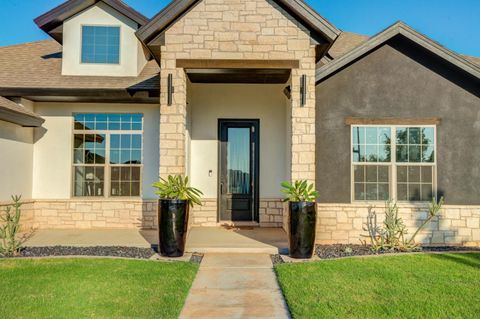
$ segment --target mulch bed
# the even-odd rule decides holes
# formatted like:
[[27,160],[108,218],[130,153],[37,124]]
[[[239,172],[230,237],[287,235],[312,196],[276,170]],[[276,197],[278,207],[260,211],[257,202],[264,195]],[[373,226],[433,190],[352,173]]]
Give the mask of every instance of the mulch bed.
[[285,263],[280,254],[273,254],[271,255],[270,255],[272,262],[273,265],[276,265]]
[[[355,256],[380,255],[384,254],[401,253],[410,253],[403,251],[380,251],[376,252],[372,250],[369,246],[361,245],[346,245],[339,244],[335,245],[320,245],[316,246],[315,252],[317,256],[321,259],[328,259],[341,258]],[[448,246],[422,246],[412,252],[448,252],[471,251],[480,251],[480,247],[470,247]]]
[[190,259],[190,262],[194,263],[201,264],[202,260],[203,260],[204,254],[198,253],[193,253]]
[[19,257],[45,257],[68,256],[80,256],[103,257],[116,257],[138,259],[150,259],[155,253],[155,251],[149,248],[121,247],[79,247],[57,246],[51,247],[27,247],[21,250]]
[[[369,246],[361,245],[352,245],[336,244],[334,245],[317,245],[314,253],[318,258],[323,260],[343,258],[358,256],[367,256],[391,254],[396,254],[403,253],[407,254],[411,252],[400,251],[382,251],[374,252]],[[422,246],[412,252],[445,252],[443,253],[454,252],[480,252],[480,247],[443,246]],[[270,255],[273,265],[283,264],[285,262],[280,254]]]

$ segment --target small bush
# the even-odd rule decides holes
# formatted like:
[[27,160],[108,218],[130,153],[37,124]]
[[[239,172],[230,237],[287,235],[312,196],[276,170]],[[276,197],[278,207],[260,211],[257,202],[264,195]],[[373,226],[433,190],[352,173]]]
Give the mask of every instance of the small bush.
[[318,198],[319,194],[314,188],[314,183],[309,183],[305,180],[300,181],[296,181],[293,183],[287,181],[281,182],[282,190],[281,190],[286,196],[283,202],[314,202]]
[[[369,239],[372,250],[377,251],[411,251],[419,248],[419,244],[415,242],[415,239],[418,234],[434,217],[438,215],[444,203],[444,198],[442,197],[438,203],[433,199],[429,206],[429,213],[427,218],[414,233],[409,239],[406,239],[408,232],[402,219],[398,214],[398,207],[395,201],[387,201],[385,207],[385,218],[382,226],[378,226],[376,213],[373,209],[373,207],[369,207],[366,226],[364,230],[368,232],[367,236]],[[367,242],[362,241],[366,246]]]
[[21,208],[22,204],[20,201],[22,196],[12,196],[13,204],[6,207],[4,211],[0,216],[0,255],[10,257],[18,255],[22,247],[23,241],[24,243],[24,238],[19,238],[19,234],[21,226],[20,224],[21,212]]

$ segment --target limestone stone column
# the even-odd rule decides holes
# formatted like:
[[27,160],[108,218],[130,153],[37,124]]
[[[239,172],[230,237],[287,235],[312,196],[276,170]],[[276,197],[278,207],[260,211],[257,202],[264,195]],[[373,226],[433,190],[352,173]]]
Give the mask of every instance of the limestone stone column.
[[[168,59],[168,54],[166,54],[165,60],[162,56],[161,82],[160,112],[160,176],[164,178],[170,175],[180,174],[185,176],[186,172],[186,164],[185,160],[186,156],[186,133],[187,107],[186,90],[187,84],[184,70],[175,68],[175,59]],[[172,101],[172,105],[168,106],[168,75],[172,73],[174,91]]]
[[[315,154],[316,143],[315,128],[315,77],[314,60],[309,59],[301,62],[299,69],[292,70],[291,85],[292,90],[291,99],[290,119],[291,129],[291,163],[290,172],[292,180],[307,180],[315,184],[316,167]],[[307,76],[307,90],[305,105],[301,106],[301,99],[300,84],[302,74]]]

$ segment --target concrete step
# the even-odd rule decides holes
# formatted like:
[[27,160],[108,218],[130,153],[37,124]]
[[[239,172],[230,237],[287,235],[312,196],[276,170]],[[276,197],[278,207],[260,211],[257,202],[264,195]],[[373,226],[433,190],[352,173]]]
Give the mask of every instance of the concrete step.
[[266,247],[236,247],[232,246],[228,247],[229,246],[221,247],[214,247],[210,246],[208,247],[188,246],[187,244],[186,251],[190,253],[199,253],[226,254],[224,253],[233,254],[276,254],[288,252],[288,248]]
[[224,253],[235,254],[273,254],[284,253],[288,246],[287,238],[285,233],[282,229],[274,228],[257,228],[246,230],[231,230],[219,227],[204,228],[192,228],[189,233],[187,240],[186,249],[187,252],[210,253],[220,254]]

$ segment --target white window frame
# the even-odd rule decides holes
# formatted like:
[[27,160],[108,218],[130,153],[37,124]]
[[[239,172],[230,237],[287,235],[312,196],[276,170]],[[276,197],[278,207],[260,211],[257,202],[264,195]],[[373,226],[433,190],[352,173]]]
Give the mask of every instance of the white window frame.
[[[138,112],[77,112],[72,114],[72,121],[71,172],[71,183],[72,187],[71,192],[71,198],[80,199],[90,199],[90,200],[106,198],[111,199],[130,199],[143,198],[144,151],[144,133],[145,117],[144,113]],[[77,114],[92,114],[96,115],[103,114],[142,114],[142,130],[76,130],[74,115]],[[105,165],[96,164],[74,163],[74,152],[75,150],[74,145],[75,134],[102,134],[106,136],[105,153]],[[110,164],[110,143],[111,135],[141,135],[142,136],[141,149],[141,164]],[[75,195],[75,167],[97,167],[104,166],[104,187],[103,196],[79,196]],[[111,167],[124,167],[126,166],[131,167],[140,167],[140,175],[139,196],[113,196],[110,194],[111,190]]]
[[[437,198],[437,156],[438,152],[437,145],[437,125],[404,125],[400,124],[396,125],[386,124],[383,125],[379,124],[372,125],[360,124],[351,124],[349,129],[350,133],[350,151],[351,201],[353,203],[382,203],[385,201],[377,200],[355,200],[355,193],[354,167],[362,165],[383,166],[389,166],[389,174],[390,184],[389,189],[390,195],[390,199],[402,203],[425,203],[425,201],[413,201],[397,200],[397,170],[398,166],[432,166],[432,191],[436,200]],[[390,128],[391,132],[391,162],[354,162],[353,143],[353,127],[374,128]],[[416,162],[397,162],[396,149],[397,143],[397,128],[434,128],[434,163]]]

